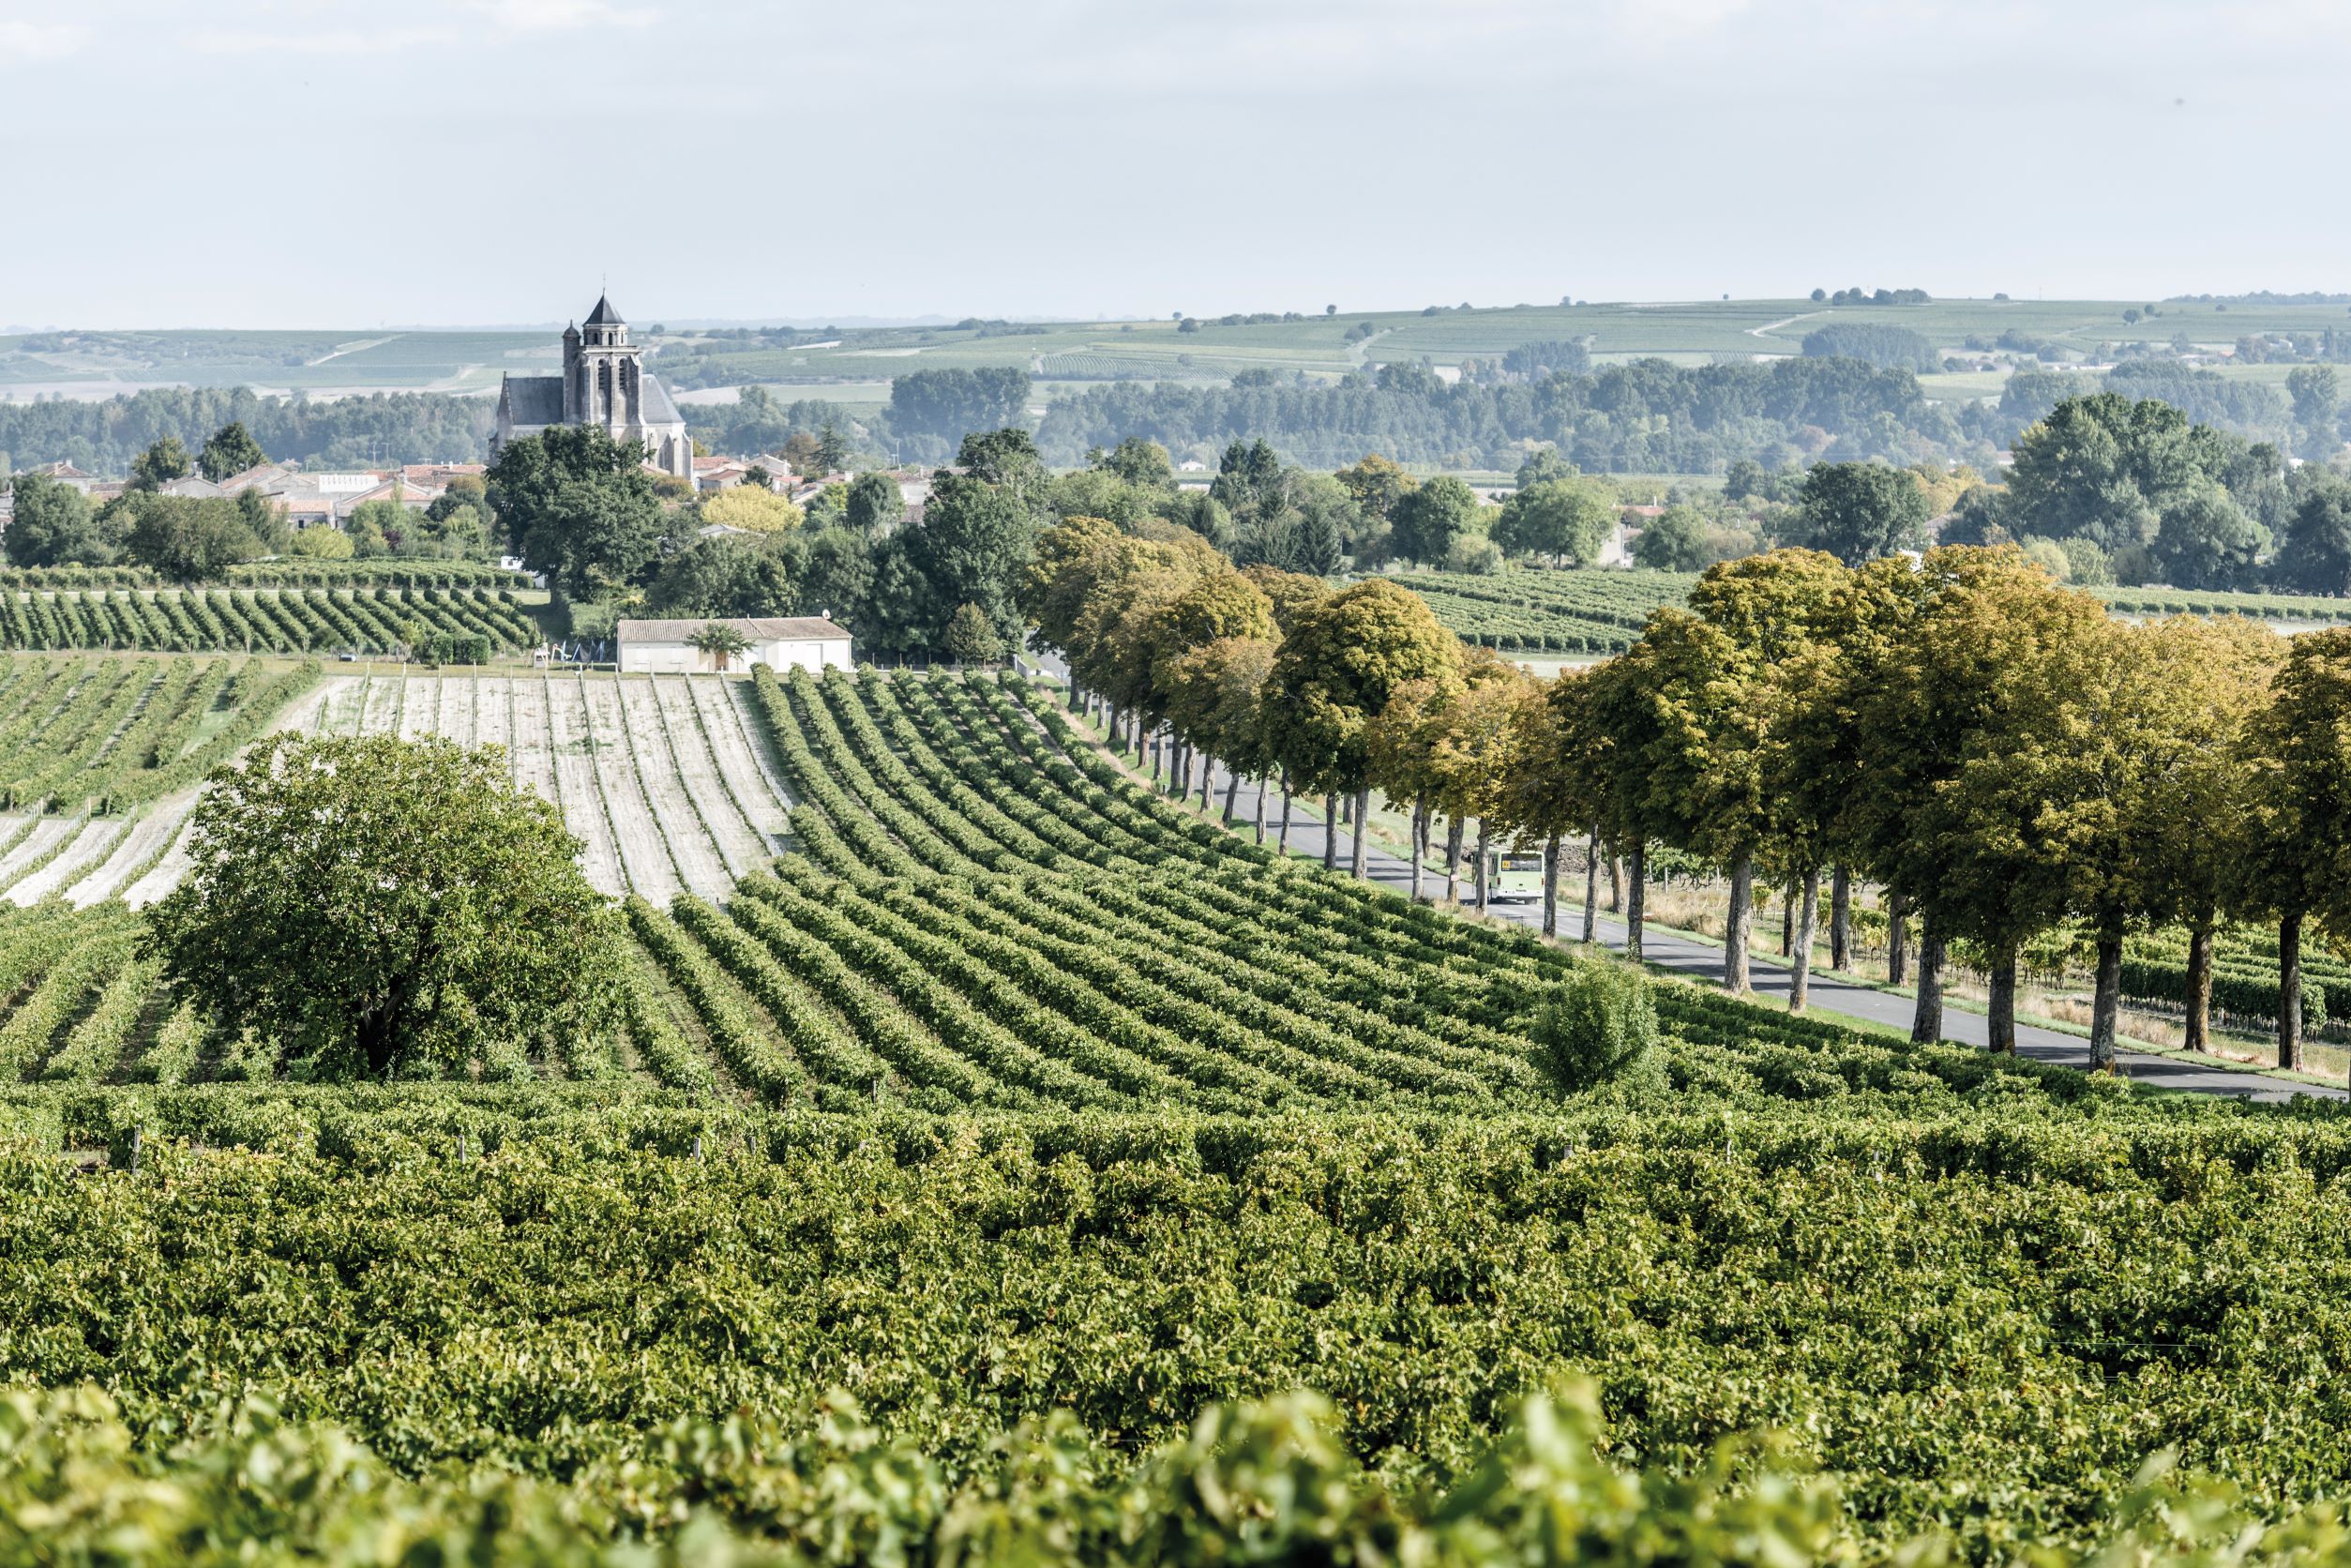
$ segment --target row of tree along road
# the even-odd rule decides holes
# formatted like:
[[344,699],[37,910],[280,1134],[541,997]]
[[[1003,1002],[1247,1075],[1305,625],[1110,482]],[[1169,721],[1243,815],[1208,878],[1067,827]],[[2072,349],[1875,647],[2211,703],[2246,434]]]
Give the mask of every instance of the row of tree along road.
[[1989,976],[1992,1047],[2013,1051],[2019,951],[2059,921],[2080,921],[2096,943],[2092,1060],[2114,1061],[2126,936],[2166,926],[2188,932],[2187,1036],[2191,1048],[2208,1048],[2215,935],[2228,918],[2267,922],[2278,929],[2278,1063],[2301,1064],[2301,945],[2310,931],[2351,936],[2351,629],[2283,639],[2250,621],[2183,618],[2135,626],[2114,622],[2095,597],[2058,586],[2013,548],[1952,547],[1849,567],[1823,552],[1785,550],[1716,566],[1700,578],[1687,607],[1658,610],[1625,656],[1543,680],[1453,638],[1416,596],[1379,579],[1342,588],[1262,567],[1239,569],[1193,538],[1141,538],[1079,517],[1045,535],[1026,591],[1040,640],[1066,653],[1081,700],[1103,708],[1116,738],[1162,747],[1180,789],[1207,788],[1205,761],[1351,804],[1358,875],[1370,790],[1411,806],[1416,897],[1436,817],[1448,819],[1448,867],[1458,867],[1465,822],[1474,822],[1481,881],[1489,839],[1543,846],[1545,934],[1555,934],[1561,842],[1587,837],[1590,871],[1620,854],[1631,865],[1630,952],[1640,955],[1645,858],[1661,846],[1711,862],[1731,883],[1728,983],[1745,991],[1756,880],[1795,888],[1794,1006],[1802,1008],[1824,877],[1841,927],[1861,883],[1882,889],[1891,920],[1892,981],[1917,980],[1916,1037],[1940,1036],[1944,968],[1954,948]]

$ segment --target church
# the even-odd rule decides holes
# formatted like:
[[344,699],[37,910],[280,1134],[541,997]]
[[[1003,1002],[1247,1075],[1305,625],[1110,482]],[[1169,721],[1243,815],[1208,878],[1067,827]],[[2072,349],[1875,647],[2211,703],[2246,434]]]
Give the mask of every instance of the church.
[[628,342],[627,325],[603,295],[581,326],[567,326],[563,336],[563,369],[561,375],[504,377],[490,446],[492,461],[510,440],[534,435],[554,425],[600,425],[616,440],[640,442],[652,466],[682,478],[692,478],[692,447],[681,415],[661,381],[642,369],[643,347]]

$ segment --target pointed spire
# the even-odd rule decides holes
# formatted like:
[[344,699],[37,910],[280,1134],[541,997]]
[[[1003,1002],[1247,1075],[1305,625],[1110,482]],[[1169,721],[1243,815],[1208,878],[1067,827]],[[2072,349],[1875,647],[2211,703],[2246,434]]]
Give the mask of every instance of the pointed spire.
[[616,309],[611,307],[607,296],[600,293],[598,301],[585,324],[589,325],[622,325],[625,324]]

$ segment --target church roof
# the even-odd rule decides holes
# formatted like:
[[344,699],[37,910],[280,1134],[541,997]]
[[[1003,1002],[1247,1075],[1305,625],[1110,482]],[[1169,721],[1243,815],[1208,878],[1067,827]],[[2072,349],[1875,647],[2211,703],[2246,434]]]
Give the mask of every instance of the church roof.
[[564,384],[561,375],[545,376],[505,377],[502,394],[511,422],[518,426],[553,425],[564,422]]
[[667,388],[659,379],[649,371],[641,375],[640,384],[640,416],[641,424],[652,425],[682,422],[682,417]]
[[594,325],[625,325],[625,321],[610,304],[609,299],[601,294],[593,312],[587,317],[585,324]]

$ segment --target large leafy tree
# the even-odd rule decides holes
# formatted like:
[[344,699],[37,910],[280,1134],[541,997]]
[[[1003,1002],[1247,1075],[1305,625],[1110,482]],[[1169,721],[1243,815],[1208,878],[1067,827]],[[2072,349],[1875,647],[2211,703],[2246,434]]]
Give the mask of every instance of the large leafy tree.
[[228,566],[264,554],[264,543],[255,535],[236,504],[218,498],[192,498],[130,490],[107,505],[103,527],[122,534],[128,557],[169,578],[186,582],[218,578]]
[[1573,479],[1550,480],[1515,491],[1502,506],[1492,532],[1495,542],[1509,553],[1550,556],[1555,564],[1588,565],[1596,563],[1617,522],[1619,513],[1612,500],[1590,483]]
[[1912,474],[1876,462],[1843,462],[1816,465],[1806,476],[1798,499],[1809,544],[1851,566],[1923,545],[1928,510],[1925,495]]
[[2208,426],[2193,425],[2180,410],[2157,399],[2132,400],[2112,391],[2061,400],[2045,418],[2023,431],[2013,445],[2013,460],[1999,512],[2010,536],[2084,537],[2107,551],[2155,542],[2164,508],[2177,505],[2198,477],[2223,482],[2235,492],[2260,489],[2267,466],[2242,440]]
[[976,604],[1007,648],[1022,646],[1023,622],[1017,596],[1039,533],[1016,488],[942,470],[934,475],[932,492],[920,523],[891,535],[885,544],[898,547],[923,589],[919,604],[919,642],[936,646],[953,612],[963,604]]
[[1367,727],[1402,684],[1441,673],[1454,662],[1460,644],[1436,619],[1424,599],[1390,582],[1374,578],[1294,609],[1271,677],[1267,705],[1275,748],[1292,774],[1318,792],[1352,794],[1356,803],[1352,867],[1359,876],[1364,868],[1364,822],[1370,770]]
[[1442,563],[1454,541],[1472,528],[1479,507],[1477,496],[1463,480],[1452,475],[1439,475],[1397,499],[1391,511],[1395,553],[1416,563]]
[[38,474],[19,475],[12,482],[13,513],[0,543],[11,566],[112,564],[120,553],[123,515],[116,511],[102,525],[84,493],[71,486]]
[[654,614],[671,617],[762,617],[786,613],[795,602],[793,586],[778,551],[754,541],[724,535],[697,539],[663,562],[647,594],[647,609]]
[[586,599],[612,586],[639,582],[658,557],[665,526],[664,513],[639,444],[616,441],[599,426],[559,426],[506,445],[488,475],[490,500],[527,566],[547,576],[571,597]]
[[1862,771],[1900,800],[1889,855],[1891,881],[1910,893],[1942,932],[1980,945],[1991,978],[1990,1032],[1994,1050],[2014,1051],[2014,989],[2019,949],[2027,940],[2062,916],[2078,901],[2070,847],[2101,818],[2098,772],[2080,759],[2111,704],[2112,626],[2098,600],[2057,587],[2015,550],[1957,547],[1930,553],[1921,574],[1930,587],[1859,707]]
[[886,474],[871,471],[857,475],[849,485],[845,505],[845,520],[848,526],[870,536],[900,521],[905,514],[904,494],[898,482]]
[[193,815],[190,875],[153,911],[151,943],[175,980],[228,1025],[251,1025],[324,1077],[384,1078],[482,1064],[514,1072],[539,1042],[601,1030],[609,1017],[614,962],[596,960],[610,933],[609,905],[587,884],[554,807],[512,782],[498,749],[467,750],[443,738],[410,743],[387,736],[311,738],[281,733],[255,747],[241,765],[218,772]]
[[1419,484],[1402,466],[1379,453],[1371,453],[1350,467],[1337,471],[1335,477],[1366,517],[1389,520],[1397,502]]
[[2300,953],[2307,923],[2314,913],[2333,932],[2351,932],[2351,628],[2333,628],[2297,637],[2274,683],[2272,701],[2252,716],[2244,742],[2253,807],[2248,852],[2240,864],[2239,909],[2276,920],[2279,929],[2279,1066],[2301,1066]]
[[188,476],[192,466],[185,447],[177,436],[167,435],[155,442],[133,461],[128,481],[134,490],[155,490],[169,482]]
[[2277,585],[2300,593],[2341,596],[2351,592],[2351,484],[2330,476],[2317,482],[2302,494],[2286,526],[2283,539],[2270,568]]
[[217,482],[267,462],[266,454],[240,421],[232,421],[219,429],[205,442],[197,458],[197,467],[206,479]]

